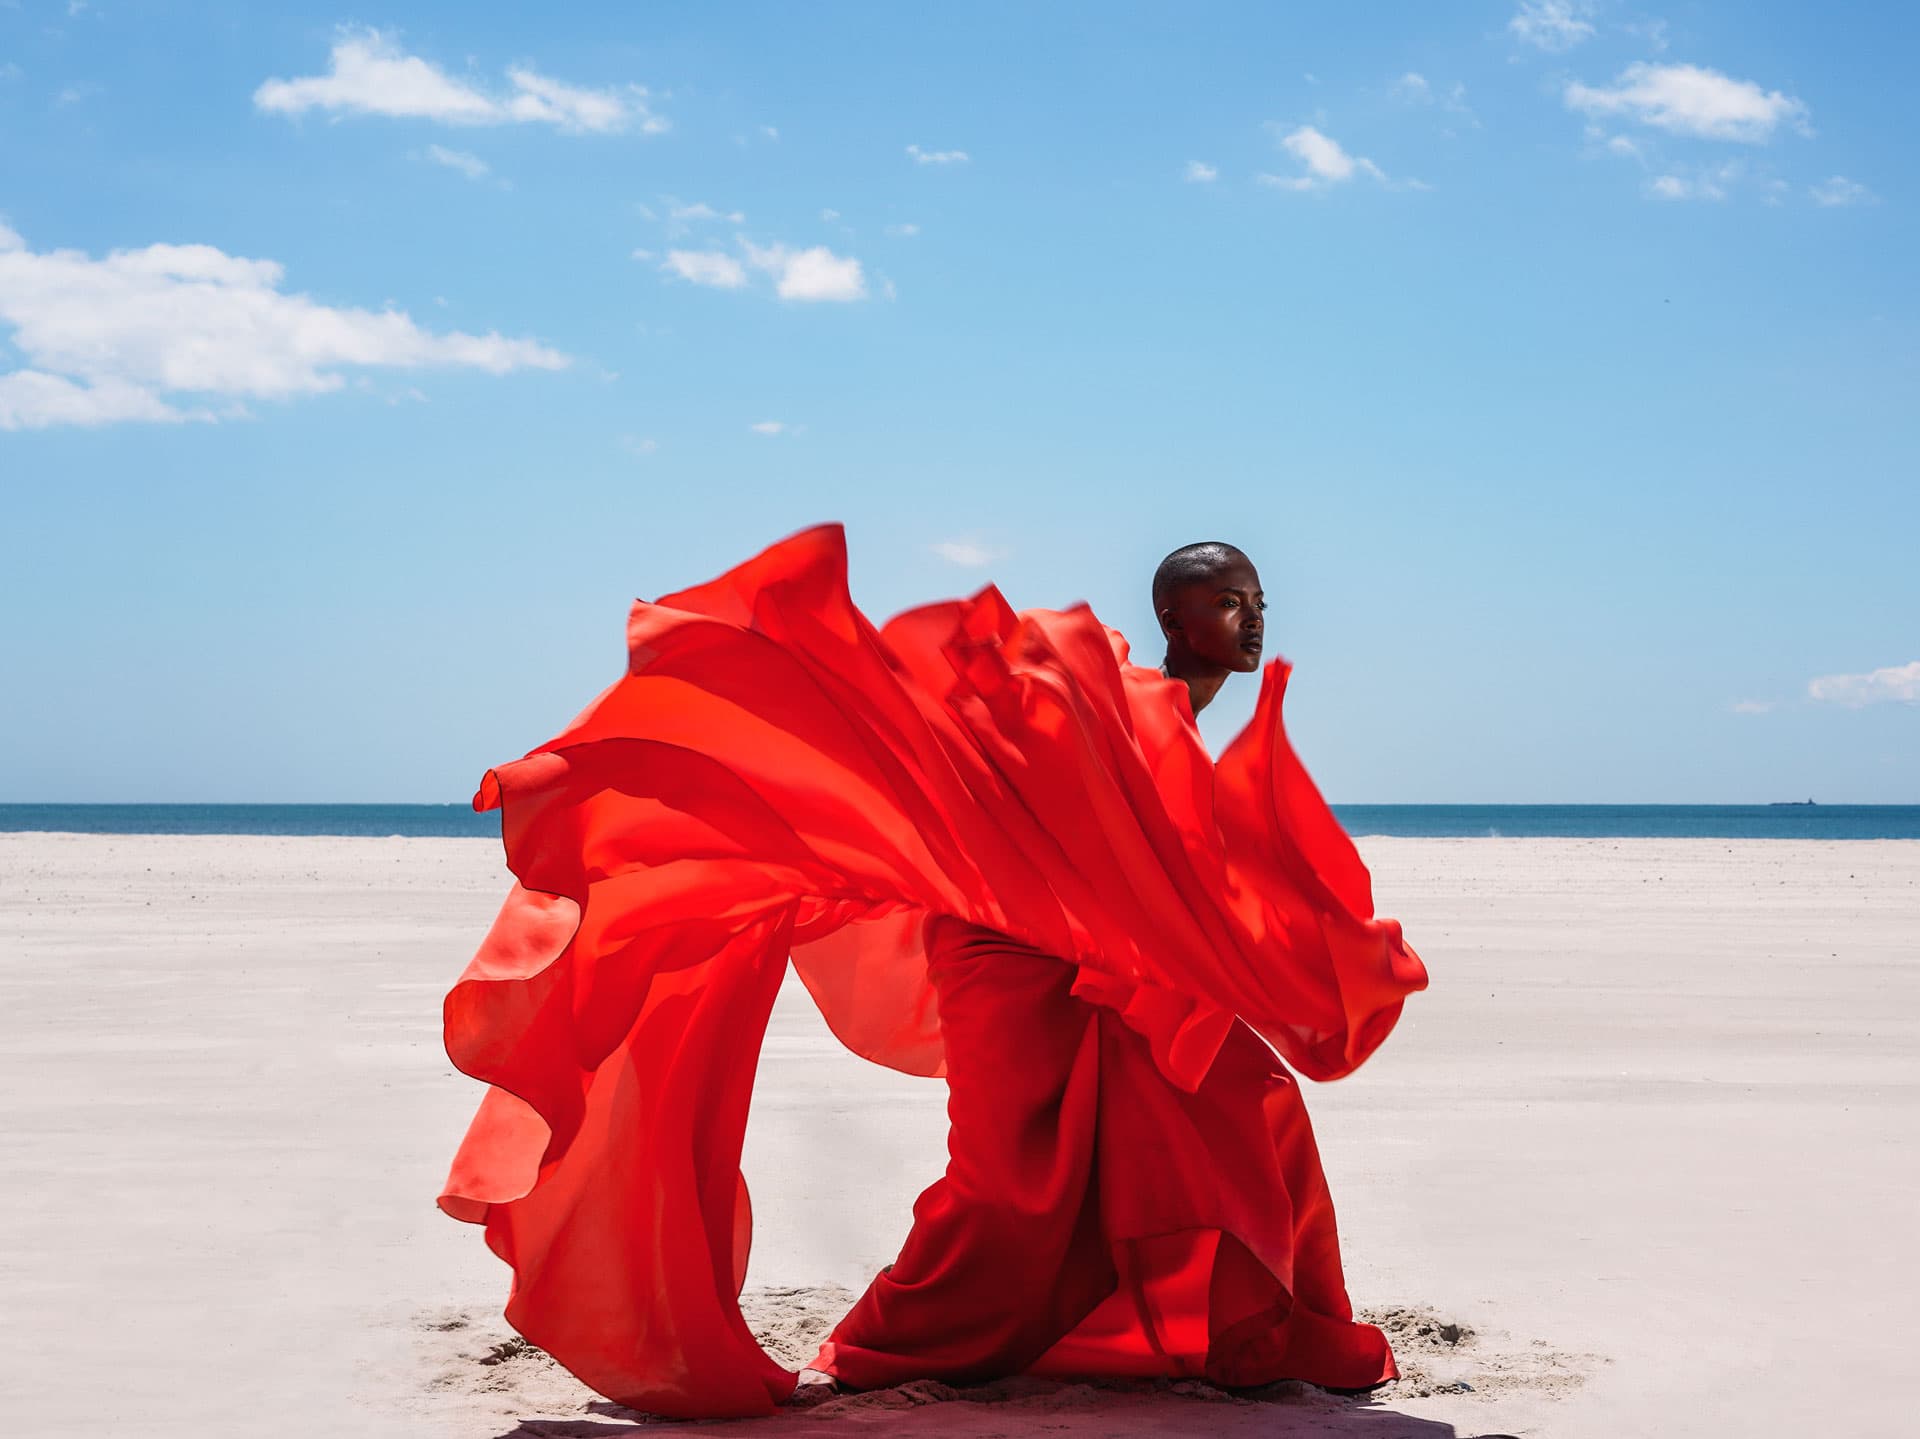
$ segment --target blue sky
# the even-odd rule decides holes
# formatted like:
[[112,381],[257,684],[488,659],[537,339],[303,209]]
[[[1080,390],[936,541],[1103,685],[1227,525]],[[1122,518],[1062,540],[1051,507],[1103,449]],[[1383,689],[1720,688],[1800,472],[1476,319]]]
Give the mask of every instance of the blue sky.
[[[1920,801],[1920,420],[1910,68],[1920,13],[1903,5],[1515,3],[1335,5],[600,5],[391,5],[380,8],[0,0],[0,800],[465,800],[483,768],[539,744],[620,670],[626,604],[708,576],[806,523],[847,523],[856,596],[873,616],[996,580],[1019,606],[1087,601],[1158,660],[1145,581],[1165,550],[1198,537],[1234,540],[1262,566],[1278,648],[1298,664],[1289,720],[1302,753],[1336,802]],[[1243,681],[1205,718],[1217,744],[1251,707]]]

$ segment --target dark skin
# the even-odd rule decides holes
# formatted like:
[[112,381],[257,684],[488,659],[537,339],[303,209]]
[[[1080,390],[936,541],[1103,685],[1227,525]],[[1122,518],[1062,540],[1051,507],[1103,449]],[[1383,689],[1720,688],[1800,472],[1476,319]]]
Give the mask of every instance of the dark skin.
[[1242,555],[1225,558],[1204,578],[1181,585],[1157,616],[1168,645],[1162,671],[1185,684],[1195,716],[1208,704],[1231,673],[1254,673],[1261,665],[1266,601],[1255,566]]

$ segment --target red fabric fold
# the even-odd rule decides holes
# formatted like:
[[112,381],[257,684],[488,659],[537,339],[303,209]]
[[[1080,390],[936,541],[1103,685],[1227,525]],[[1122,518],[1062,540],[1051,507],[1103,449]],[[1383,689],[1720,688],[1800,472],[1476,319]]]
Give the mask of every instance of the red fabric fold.
[[1232,1024],[1194,1093],[1168,1083],[1143,1036],[1120,1013],[1078,997],[1071,965],[990,931],[937,918],[926,926],[929,967],[939,998],[950,1069],[948,1172],[918,1198],[907,1243],[831,1334],[813,1366],[861,1389],[923,1377],[963,1381],[1019,1371],[1054,1376],[1206,1378],[1227,1385],[1256,1385],[1296,1376],[1343,1388],[1366,1388],[1396,1374],[1383,1333],[1354,1319],[1342,1276],[1334,1213],[1296,1082],[1246,1025]]
[[[1183,687],[1127,662],[1125,642],[1085,610],[1014,612],[993,588],[872,626],[848,597],[842,532],[828,525],[793,536],[710,583],[632,608],[629,669],[551,742],[484,777],[474,807],[500,809],[507,864],[519,883],[445,1006],[447,1050],[458,1067],[492,1087],[457,1156],[440,1204],[454,1217],[485,1224],[489,1243],[515,1271],[508,1319],[597,1390],[638,1408],[685,1417],[762,1414],[789,1394],[794,1378],[758,1350],[737,1311],[751,1223],[737,1161],[765,1019],[789,955],[836,1035],[855,1053],[913,1074],[943,1074],[947,1060],[925,941],[927,920],[943,917],[1000,934],[1065,966],[1073,994],[1133,1036],[1169,1093],[1202,1094],[1241,1019],[1302,1073],[1321,1080],[1350,1072],[1382,1041],[1425,972],[1393,922],[1374,918],[1366,870],[1287,744],[1280,717],[1287,667],[1269,665],[1254,720],[1214,766],[1192,726]],[[1269,1237],[1226,1231],[1273,1274]]]

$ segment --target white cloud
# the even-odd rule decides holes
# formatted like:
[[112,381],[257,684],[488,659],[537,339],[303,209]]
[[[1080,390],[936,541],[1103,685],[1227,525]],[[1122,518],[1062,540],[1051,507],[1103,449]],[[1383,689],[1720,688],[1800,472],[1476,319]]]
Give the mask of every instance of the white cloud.
[[21,67],[15,62],[0,62],[0,82],[8,82],[23,78],[24,72]]
[[1665,200],[1693,200],[1720,201],[1726,199],[1730,189],[1746,177],[1746,169],[1742,162],[1736,160],[1702,170],[1689,178],[1670,173],[1659,175],[1647,184],[1647,194]]
[[644,437],[625,434],[619,436],[619,443],[622,449],[637,458],[644,458],[652,455],[658,451],[658,441],[652,437]]
[[1771,712],[1776,706],[1776,702],[1759,700],[1740,700],[1732,703],[1729,707],[1732,713],[1744,715],[1757,715]]
[[7,325],[26,366],[0,375],[0,430],[140,421],[211,420],[241,412],[241,402],[339,390],[348,382],[344,371],[366,367],[412,369],[436,366],[470,367],[498,374],[521,368],[560,369],[569,357],[530,339],[423,330],[404,311],[330,307],[280,289],[284,269],[274,261],[231,256],[207,244],[157,244],[96,259],[78,250],[34,252],[8,227],[0,223],[0,324]]
[[1328,181],[1341,182],[1350,179],[1358,168],[1378,176],[1379,172],[1370,160],[1351,157],[1336,141],[1310,126],[1303,126],[1283,137],[1282,146],[1303,162],[1314,176]]
[[254,93],[255,106],[266,111],[297,115],[310,110],[427,119],[456,124],[546,123],[568,132],[610,133],[632,129],[651,134],[667,129],[667,121],[651,113],[645,88],[591,89],[565,84],[522,65],[508,69],[509,91],[495,94],[447,74],[432,62],[404,53],[389,36],[375,29],[342,29],[333,45],[326,75],[266,80]]
[[474,180],[482,179],[490,173],[489,166],[479,157],[469,152],[451,149],[437,144],[430,144],[425,151],[427,157],[436,163],[456,170]]
[[1307,174],[1297,176],[1281,176],[1263,173],[1256,177],[1260,184],[1295,191],[1305,191],[1350,181],[1357,174],[1364,174],[1383,182],[1388,177],[1368,158],[1350,155],[1334,140],[1312,126],[1301,126],[1281,137],[1280,145],[1305,166]]
[[963,150],[928,151],[916,144],[909,144],[904,150],[917,164],[943,166],[968,163],[971,157]]
[[257,88],[253,98],[259,109],[298,114],[312,108],[355,111],[392,116],[431,118],[459,123],[491,123],[501,119],[498,103],[474,88],[449,77],[427,61],[403,53],[376,29],[340,33],[332,49],[330,70],[327,76],[288,80],[270,79]]
[[942,558],[958,566],[973,568],[983,567],[1002,557],[1002,552],[994,550],[973,541],[954,539],[934,543],[928,547]]
[[1211,183],[1218,179],[1218,171],[1215,166],[1198,160],[1190,160],[1184,169],[1184,179],[1191,183]]
[[825,223],[835,223],[841,218],[840,212],[832,208],[823,208],[820,212],[820,220]]
[[1614,135],[1605,140],[1605,148],[1611,153],[1638,160],[1643,158],[1641,149],[1635,141],[1625,135]]
[[[741,289],[751,284],[753,269],[773,277],[775,295],[784,300],[804,302],[852,302],[868,298],[867,277],[859,258],[837,255],[824,245],[798,249],[779,243],[760,247],[743,236],[736,237],[739,254],[716,248],[701,250],[669,249],[660,269],[696,285],[724,289]],[[698,218],[734,219],[742,217],[721,215],[706,206],[686,207],[675,204],[675,216],[692,214],[695,209],[706,212]],[[917,226],[889,226],[889,234],[916,234]],[[635,259],[651,259],[651,251],[634,250]]]
[[188,419],[214,419],[211,413],[187,414],[175,409],[152,391],[118,379],[104,378],[85,385],[44,371],[19,370],[0,374],[0,430],[31,429],[68,425],[95,426],[128,421],[176,422]]
[[867,292],[863,268],[858,258],[838,256],[822,245],[798,251],[779,244],[762,248],[742,240],[750,264],[775,276],[777,295],[783,299],[801,301],[858,301],[866,298]]
[[1810,193],[1817,204],[1823,207],[1838,207],[1876,203],[1878,198],[1868,187],[1843,176],[1836,175],[1810,188]]
[[673,250],[668,253],[662,268],[696,285],[726,289],[735,289],[745,286],[748,278],[744,267],[738,259],[721,251],[697,251]]
[[723,221],[735,225],[745,222],[746,217],[742,211],[721,212],[703,201],[685,205],[673,197],[663,197],[667,206],[668,225],[685,229],[694,223]]
[[1808,694],[1813,700],[1834,703],[1853,709],[1884,702],[1920,704],[1920,659],[1905,665],[1881,668],[1864,674],[1842,674],[1819,677],[1809,681]]
[[668,128],[665,121],[651,114],[644,103],[646,92],[641,87],[629,87],[626,94],[613,90],[596,90],[568,85],[525,67],[512,67],[507,74],[517,92],[506,102],[512,119],[552,124],[564,130],[609,133],[621,131],[635,124],[644,133],[659,133]]
[[1564,53],[1596,34],[1594,25],[1586,18],[1592,7],[1586,0],[1522,0],[1517,11],[1508,23],[1508,30],[1522,41],[1550,53]]
[[1809,134],[1805,103],[1779,91],[1765,91],[1751,81],[1737,80],[1714,70],[1686,64],[1661,65],[1638,62],[1625,68],[1611,88],[1589,87],[1577,81],[1568,83],[1563,96],[1568,107],[1590,114],[1622,114],[1650,126],[1691,137],[1751,143],[1764,143],[1783,122]]
[[[1436,105],[1445,112],[1462,117],[1467,124],[1479,129],[1480,123],[1466,99],[1467,89],[1464,83],[1455,82],[1443,92],[1437,91],[1424,75],[1409,70],[1390,86],[1390,94],[1401,103],[1412,106],[1429,107]],[[1442,133],[1451,139],[1456,132],[1447,127]]]
[[775,437],[788,432],[791,427],[786,422],[771,420],[752,423],[748,426],[749,430],[756,434],[768,437]]
[[903,238],[910,238],[920,235],[920,226],[915,223],[888,224],[883,232],[890,237]]
[[770,141],[778,142],[780,135],[779,129],[772,125],[762,125],[758,127],[761,135]]
[[1621,31],[1642,41],[1655,53],[1663,53],[1668,49],[1668,20],[1656,18],[1640,22],[1624,22],[1619,27]]

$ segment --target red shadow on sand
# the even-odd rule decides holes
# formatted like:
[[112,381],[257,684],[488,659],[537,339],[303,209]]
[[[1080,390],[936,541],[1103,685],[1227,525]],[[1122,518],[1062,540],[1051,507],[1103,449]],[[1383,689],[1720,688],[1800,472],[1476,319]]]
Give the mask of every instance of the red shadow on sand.
[[[1281,1384],[1255,1394],[1233,1394],[1194,1382],[1095,1385],[1021,1380],[967,1388],[921,1382],[892,1389],[826,1397],[764,1418],[729,1421],[679,1421],[648,1415],[601,1400],[587,1405],[593,1418],[565,1419],[529,1418],[497,1439],[608,1439],[680,1424],[773,1434],[884,1432],[888,1434],[938,1433],[944,1439],[1014,1434],[1025,1431],[1070,1432],[1084,1425],[1090,1434],[1124,1431],[1208,1439],[1224,1436],[1345,1436],[1349,1439],[1515,1439],[1498,1431],[1463,1434],[1450,1424],[1421,1418],[1359,1399],[1338,1397],[1305,1385]],[[975,1422],[954,1412],[957,1405],[978,1413]]]

